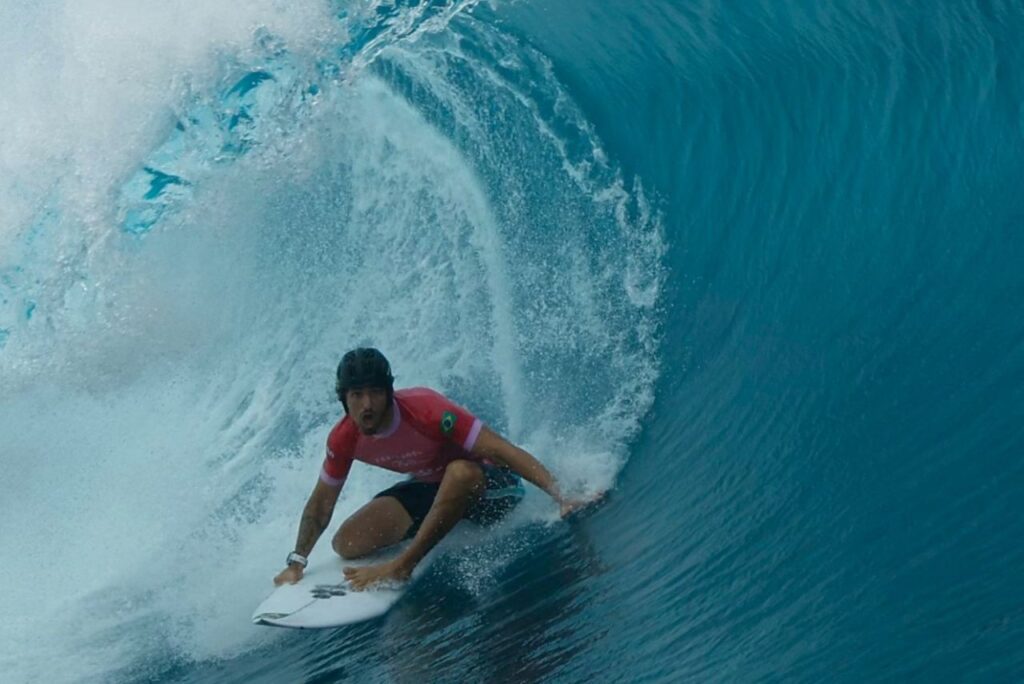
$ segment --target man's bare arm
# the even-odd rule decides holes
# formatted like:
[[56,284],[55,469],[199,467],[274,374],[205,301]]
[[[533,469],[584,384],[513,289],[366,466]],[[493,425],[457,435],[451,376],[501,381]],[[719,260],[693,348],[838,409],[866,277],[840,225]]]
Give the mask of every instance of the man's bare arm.
[[[299,555],[308,557],[319,538],[330,522],[341,488],[328,485],[319,479],[304,509],[300,524],[295,550]],[[304,571],[303,565],[294,561],[274,578],[274,584],[295,583],[301,579]]]
[[543,464],[528,452],[513,444],[485,426],[481,431],[472,450],[474,454],[484,457],[499,465],[505,466],[546,492],[559,504],[560,512],[563,517],[598,501],[602,498],[603,493],[584,499],[566,498],[554,477]]
[[562,494],[555,479],[542,463],[528,452],[511,443],[489,428],[484,425],[471,452],[488,459],[499,465],[507,467],[547,493],[558,502],[562,503]]
[[341,488],[329,485],[319,479],[305,506],[300,523],[295,549],[298,554],[308,557],[319,538],[330,522],[336,502],[339,496]]

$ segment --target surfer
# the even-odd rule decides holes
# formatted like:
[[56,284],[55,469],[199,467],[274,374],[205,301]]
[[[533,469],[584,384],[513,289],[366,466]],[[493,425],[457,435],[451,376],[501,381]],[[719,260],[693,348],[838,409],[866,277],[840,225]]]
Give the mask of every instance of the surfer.
[[302,577],[309,553],[329,523],[338,497],[354,459],[413,476],[409,479],[382,491],[343,523],[333,538],[333,549],[344,559],[357,559],[411,537],[409,545],[395,559],[374,565],[344,568],[344,575],[357,591],[381,581],[405,581],[422,558],[463,518],[486,525],[501,519],[519,503],[524,493],[521,479],[526,479],[550,495],[558,503],[563,517],[589,504],[594,500],[565,497],[551,473],[534,457],[487,427],[474,415],[433,390],[422,388],[394,390],[390,365],[382,353],[374,348],[357,348],[345,354],[337,369],[336,392],[346,414],[330,433],[320,477],[304,509],[294,550],[287,557],[287,567],[275,577],[274,584],[295,583]]

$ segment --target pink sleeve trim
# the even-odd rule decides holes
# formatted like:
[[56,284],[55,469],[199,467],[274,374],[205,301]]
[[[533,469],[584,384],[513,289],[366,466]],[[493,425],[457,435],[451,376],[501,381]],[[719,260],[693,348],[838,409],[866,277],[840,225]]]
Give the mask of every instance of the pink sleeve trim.
[[470,431],[462,447],[467,451],[471,451],[476,442],[483,425],[482,421],[479,419],[475,419]]
[[344,478],[339,479],[331,477],[326,471],[326,469],[322,468],[320,474],[320,479],[326,484],[333,487],[337,487],[342,485],[344,481]]

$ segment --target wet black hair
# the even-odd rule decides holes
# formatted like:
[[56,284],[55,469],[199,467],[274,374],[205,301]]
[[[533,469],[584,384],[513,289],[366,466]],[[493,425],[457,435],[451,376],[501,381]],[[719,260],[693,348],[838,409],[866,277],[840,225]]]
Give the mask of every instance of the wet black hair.
[[348,390],[370,387],[384,388],[387,392],[387,399],[389,406],[393,396],[393,378],[389,362],[380,351],[374,348],[361,347],[351,350],[344,355],[338,366],[336,376],[336,393],[347,414],[348,410],[346,395]]

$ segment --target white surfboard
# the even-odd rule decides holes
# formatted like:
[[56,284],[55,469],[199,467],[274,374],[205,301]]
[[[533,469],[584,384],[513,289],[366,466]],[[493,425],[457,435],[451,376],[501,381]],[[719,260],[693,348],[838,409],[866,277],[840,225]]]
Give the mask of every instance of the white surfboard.
[[[367,620],[384,614],[402,597],[408,584],[367,589],[363,591],[353,591],[342,573],[342,567],[381,562],[391,556],[380,556],[358,561],[345,561],[332,554],[327,558],[311,562],[302,579],[296,584],[277,587],[255,610],[251,620],[256,624],[303,629],[335,627]],[[421,562],[414,572],[414,578],[422,573],[426,562]]]

